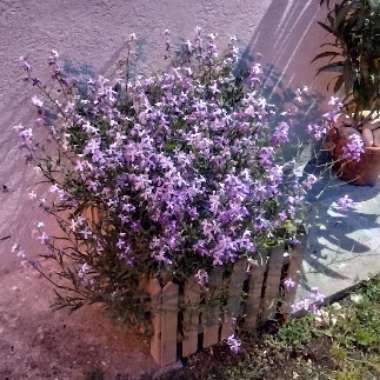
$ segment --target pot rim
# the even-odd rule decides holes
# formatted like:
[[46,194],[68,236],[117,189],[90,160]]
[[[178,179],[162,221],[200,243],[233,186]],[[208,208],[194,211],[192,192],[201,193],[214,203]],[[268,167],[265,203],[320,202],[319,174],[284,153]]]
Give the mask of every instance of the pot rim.
[[376,152],[380,152],[380,146],[368,146],[370,147],[365,147],[366,152],[367,151]]

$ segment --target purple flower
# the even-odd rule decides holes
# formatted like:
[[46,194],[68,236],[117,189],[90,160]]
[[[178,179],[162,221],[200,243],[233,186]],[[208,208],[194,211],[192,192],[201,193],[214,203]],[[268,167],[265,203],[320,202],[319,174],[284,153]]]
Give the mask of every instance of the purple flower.
[[272,144],[275,145],[280,145],[289,142],[289,136],[288,138],[289,129],[289,125],[285,122],[281,122],[275,129],[275,130],[272,136]]
[[199,285],[203,287],[207,286],[209,277],[208,278],[208,274],[205,270],[199,269],[194,276],[196,280],[199,284]]
[[260,151],[259,156],[259,160],[261,165],[265,168],[271,168],[273,161],[273,159],[274,151],[272,147],[263,147]]
[[309,133],[314,139],[318,141],[322,139],[326,134],[327,133],[327,129],[326,126],[322,125],[314,124],[309,124],[307,127],[307,129]]
[[241,350],[241,341],[233,334],[227,338],[226,341],[226,342],[230,349],[233,353],[238,354]]
[[292,289],[296,287],[296,283],[293,279],[289,278],[286,278],[283,282],[285,289],[288,290]]
[[87,228],[82,229],[80,232],[83,237],[84,240],[90,239],[88,238],[92,236],[92,232],[90,228],[86,227]]
[[348,209],[353,207],[353,203],[354,203],[352,199],[346,194],[337,201],[337,205],[340,210],[344,211],[348,210]]
[[90,266],[86,263],[84,263],[80,268],[78,272],[78,276],[80,279],[84,279],[86,275],[87,275],[90,270]]
[[288,219],[288,215],[287,215],[286,211],[281,211],[279,214],[279,218],[281,222],[282,220],[282,222]]
[[291,305],[291,309],[292,313],[295,313],[303,310],[309,312],[313,314],[318,315],[319,310],[321,305],[323,304],[325,300],[325,296],[320,292],[318,288],[312,288],[310,293],[309,296]]
[[332,96],[329,101],[328,104],[328,105],[332,106],[336,106],[340,104],[340,98]]
[[364,143],[360,135],[355,133],[356,134],[352,134],[348,137],[348,141],[347,143],[343,148],[343,153],[342,158],[346,160],[350,160],[358,162],[361,158],[362,153],[364,153]]
[[94,279],[90,277],[91,267],[86,263],[85,263],[81,265],[78,271],[78,277],[82,284],[86,286],[93,285],[94,283]]
[[57,193],[61,190],[59,186],[57,184],[53,184],[52,187],[51,185],[49,191],[52,193]]
[[31,128],[27,128],[23,130],[19,133],[19,135],[25,144],[30,144],[32,143],[33,133]]
[[317,181],[318,180],[316,176],[312,174],[309,174],[306,179],[302,183],[304,187],[308,190],[310,190]]
[[316,287],[315,287],[310,290],[312,290],[311,297],[312,300],[317,303],[323,303],[325,300],[325,295],[321,293],[319,289]]
[[36,238],[42,243],[40,244],[46,244],[47,242],[48,240],[49,242],[49,236],[45,233],[47,232],[42,232],[42,234]]

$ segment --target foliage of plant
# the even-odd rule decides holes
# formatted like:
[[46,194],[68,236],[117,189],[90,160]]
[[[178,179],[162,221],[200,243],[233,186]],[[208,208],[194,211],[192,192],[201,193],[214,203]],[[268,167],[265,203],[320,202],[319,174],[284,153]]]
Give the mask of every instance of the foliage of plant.
[[333,80],[335,94],[341,89],[345,91],[348,109],[358,115],[362,110],[380,111],[380,0],[342,0],[330,7],[331,3],[329,0],[320,0],[321,5],[325,3],[329,7],[326,22],[319,22],[320,26],[324,28],[333,38],[333,40],[322,44],[324,51],[316,56],[313,60],[328,59],[328,63],[320,67],[317,73],[337,73]]
[[[56,285],[56,308],[68,307],[74,310],[85,304],[99,302],[131,321],[142,318],[147,309],[140,295],[144,293],[142,280],[155,276],[163,282],[169,279],[179,282],[194,275],[203,284],[207,284],[207,274],[216,266],[230,267],[241,256],[253,261],[262,250],[282,242],[296,242],[298,232],[304,221],[305,196],[317,179],[314,175],[303,176],[295,171],[296,159],[285,159],[282,150],[289,142],[293,115],[278,112],[261,94],[262,67],[255,62],[248,73],[237,72],[238,48],[233,37],[225,54],[218,53],[213,34],[204,36],[198,28],[194,40],[186,42],[179,60],[157,75],[130,77],[129,64],[134,55],[134,35],[130,37],[126,66],[113,83],[102,77],[81,79],[69,77],[62,70],[57,52],[53,51],[49,60],[54,84],[47,86],[35,76],[29,63],[22,59],[27,81],[40,90],[44,98],[34,96],[33,102],[38,111],[38,125],[47,131],[44,140],[31,128],[17,126],[30,162],[36,166],[50,186],[49,199],[38,200],[44,210],[55,217],[61,230],[60,235],[50,237],[41,223],[37,224],[39,238],[48,250],[44,257],[55,261],[59,269],[54,277],[48,276],[38,262],[34,265],[47,279]],[[319,139],[326,132],[326,125],[335,115],[331,112],[317,124],[310,126],[309,131]],[[171,55],[171,47],[167,32],[166,55]]]

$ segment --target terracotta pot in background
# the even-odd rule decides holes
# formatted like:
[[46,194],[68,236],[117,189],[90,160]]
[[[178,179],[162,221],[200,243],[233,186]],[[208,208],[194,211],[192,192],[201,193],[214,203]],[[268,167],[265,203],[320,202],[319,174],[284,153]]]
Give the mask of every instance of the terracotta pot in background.
[[329,132],[327,138],[326,149],[329,150],[335,163],[333,169],[337,176],[341,179],[351,184],[361,186],[374,186],[378,182],[380,173],[380,146],[374,146],[375,141],[373,134],[369,133],[369,128],[365,127],[366,131],[364,135],[361,135],[365,143],[365,151],[362,155],[360,161],[356,162],[357,161],[342,160],[344,146],[348,143],[348,137],[352,134],[360,134],[360,132],[350,126],[337,123]]
[[360,162],[348,161],[343,161],[335,164],[333,168],[338,177],[343,180],[352,184],[360,186],[375,186],[378,181],[380,173],[380,147],[366,147],[364,154],[363,153]]

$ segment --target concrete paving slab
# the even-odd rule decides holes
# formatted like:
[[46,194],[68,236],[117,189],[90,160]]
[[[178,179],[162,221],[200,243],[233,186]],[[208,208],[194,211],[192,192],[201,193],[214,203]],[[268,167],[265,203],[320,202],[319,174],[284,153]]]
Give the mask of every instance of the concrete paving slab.
[[[313,287],[317,287],[326,297],[331,297],[380,272],[380,185],[373,187],[358,187],[335,180],[328,187],[320,198],[314,201],[308,240],[308,248],[303,261],[300,286],[297,292],[297,300],[305,297]],[[354,208],[344,212],[337,209],[335,201],[347,193],[355,201]]]

